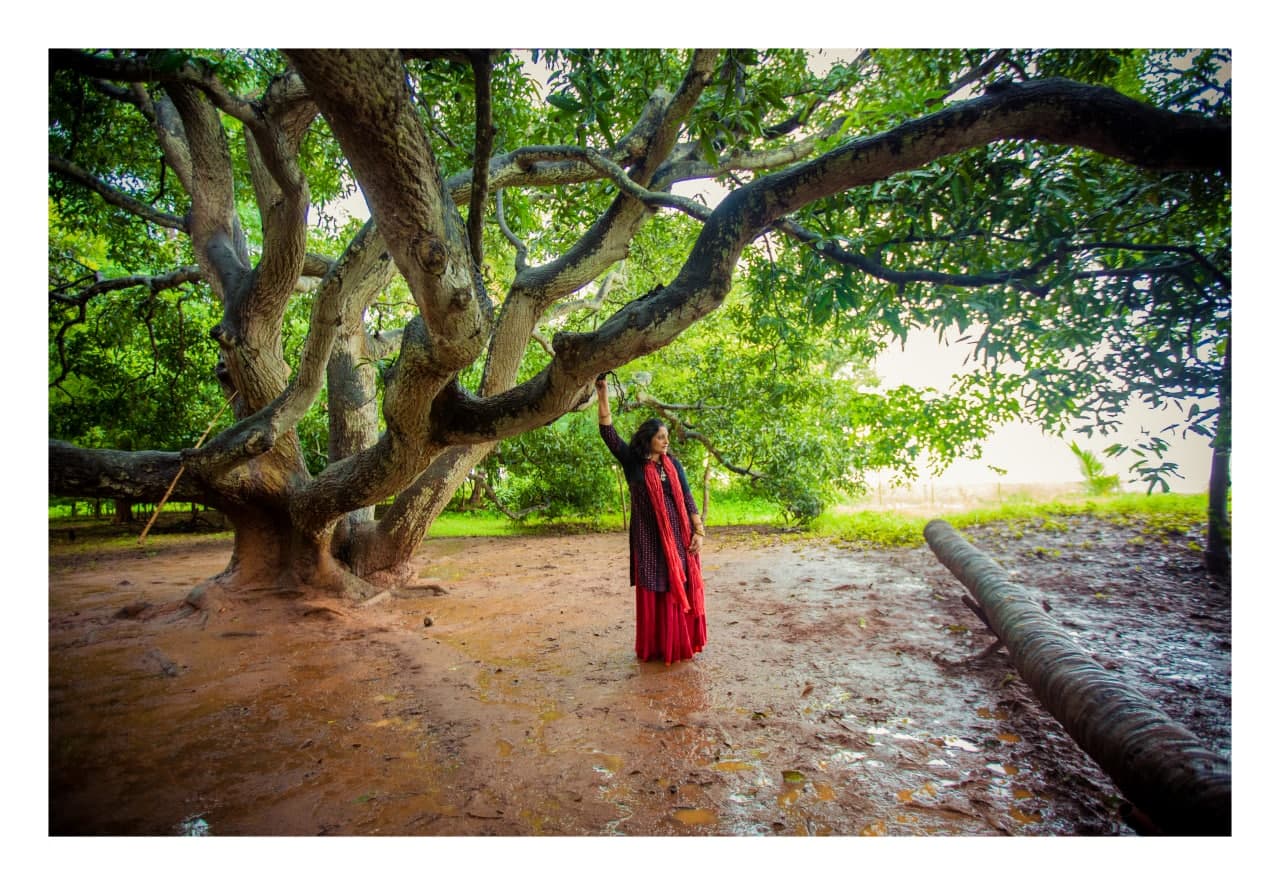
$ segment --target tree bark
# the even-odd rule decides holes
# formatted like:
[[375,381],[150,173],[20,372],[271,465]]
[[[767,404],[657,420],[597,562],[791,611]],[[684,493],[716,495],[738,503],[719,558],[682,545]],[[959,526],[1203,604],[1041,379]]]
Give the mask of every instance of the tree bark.
[[133,522],[133,513],[132,508],[135,501],[125,498],[117,498],[114,502],[115,517],[113,521],[117,524],[125,524]]
[[1205,561],[1208,574],[1217,577],[1229,577],[1231,568],[1230,519],[1228,511],[1229,473],[1231,447],[1231,344],[1229,335],[1219,388],[1220,408],[1217,433],[1213,442],[1211,468],[1208,491],[1208,528]]
[[1168,835],[1229,835],[1231,831],[1231,784],[1229,764],[1203,746],[1193,734],[1167,717],[1147,698],[1095,662],[998,565],[963,538],[945,521],[935,519],[925,527],[925,537],[938,559],[972,592],[986,613],[992,629],[1005,644],[1018,671],[1049,712],[1112,779],[1126,797]]
[[[226,512],[236,528],[236,551],[229,571],[250,584],[277,584],[283,574],[336,587],[343,562],[354,575],[404,575],[414,550],[453,492],[498,440],[550,422],[575,405],[594,375],[664,346],[722,303],[743,250],[779,218],[820,198],[924,165],[948,154],[1011,137],[1086,146],[1140,165],[1171,169],[1229,169],[1230,123],[1158,111],[1111,92],[1059,81],[1011,84],[772,175],[760,175],[704,215],[702,235],[676,279],[621,309],[593,332],[557,335],[548,369],[517,386],[518,368],[543,316],[625,257],[637,233],[658,208],[678,199],[662,192],[674,178],[670,164],[693,148],[677,142],[699,97],[716,76],[718,51],[697,50],[676,92],[657,89],[632,129],[606,154],[568,146],[520,149],[490,161],[491,112],[479,108],[474,168],[445,182],[399,52],[375,50],[286,51],[298,71],[277,78],[260,101],[232,97],[197,65],[163,73],[131,60],[54,52],[50,63],[133,83],[133,102],[155,130],[165,159],[191,197],[190,213],[149,219],[188,232],[201,275],[223,303],[223,318],[212,334],[221,347],[220,381],[235,394],[237,423],[196,453],[89,453],[50,443],[50,488],[57,493],[156,500],[179,468],[186,465],[173,499],[209,503]],[[515,277],[497,315],[476,269],[486,195],[505,188],[602,179],[614,181],[619,195],[571,248],[539,267],[529,267],[519,246]],[[316,296],[307,341],[295,372],[283,360],[282,313],[304,269],[308,191],[297,160],[299,142],[318,110],[324,114],[350,162],[375,218],[329,271]],[[364,309],[392,272],[393,261],[411,291],[419,313],[398,338],[399,358],[385,374],[385,433],[378,435],[373,361],[387,353],[364,333]],[[262,224],[263,252],[255,266],[239,216],[233,157],[222,115],[240,120]],[[318,476],[309,475],[293,429],[328,378],[331,462]],[[478,397],[461,389],[456,377],[488,348]],[[98,187],[103,197],[147,218],[145,206]],[[74,167],[51,161],[51,171],[93,187]],[[373,504],[395,494],[397,500],[382,520],[371,522]],[[456,203],[471,202],[470,229],[463,226]],[[471,55],[480,81],[488,77],[485,58]],[[161,83],[152,96],[141,83]]]

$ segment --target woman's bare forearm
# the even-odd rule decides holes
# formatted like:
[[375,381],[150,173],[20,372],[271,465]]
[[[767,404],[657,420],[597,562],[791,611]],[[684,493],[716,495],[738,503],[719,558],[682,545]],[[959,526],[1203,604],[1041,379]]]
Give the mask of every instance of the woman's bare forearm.
[[612,420],[608,397],[606,381],[598,380],[596,383],[596,387],[598,407],[598,423],[601,425],[612,425]]

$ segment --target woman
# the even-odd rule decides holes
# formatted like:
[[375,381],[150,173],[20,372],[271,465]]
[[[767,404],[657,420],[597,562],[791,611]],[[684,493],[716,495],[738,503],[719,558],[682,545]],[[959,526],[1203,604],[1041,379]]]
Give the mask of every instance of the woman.
[[630,577],[636,593],[636,655],[643,660],[662,658],[666,664],[691,658],[706,645],[706,624],[700,554],[705,531],[681,464],[667,453],[670,432],[658,418],[642,423],[627,445],[613,428],[606,384],[602,375],[596,382],[600,434],[622,466],[630,489],[632,516],[630,531]]

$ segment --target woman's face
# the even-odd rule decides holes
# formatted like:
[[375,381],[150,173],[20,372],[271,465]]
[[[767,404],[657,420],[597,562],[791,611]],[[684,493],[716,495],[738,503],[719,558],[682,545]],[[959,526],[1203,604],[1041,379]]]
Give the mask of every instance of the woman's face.
[[669,433],[667,427],[663,426],[657,430],[651,441],[650,448],[650,454],[655,456],[666,454],[669,444]]

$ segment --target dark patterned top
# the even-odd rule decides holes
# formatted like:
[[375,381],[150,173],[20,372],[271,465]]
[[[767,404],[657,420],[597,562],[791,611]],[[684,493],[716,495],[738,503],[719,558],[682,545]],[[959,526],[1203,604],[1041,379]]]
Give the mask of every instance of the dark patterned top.
[[[655,592],[666,592],[669,588],[669,576],[656,518],[644,480],[644,462],[635,458],[627,443],[623,441],[613,426],[601,424],[599,428],[604,441],[623,468],[630,491],[632,517],[630,525],[630,583]],[[680,484],[691,525],[693,516],[698,513],[683,467],[675,457],[671,456]],[[673,532],[679,535],[679,517],[668,477],[663,481],[664,501]],[[677,540],[676,546],[681,559],[681,566],[687,571],[687,548]]]

